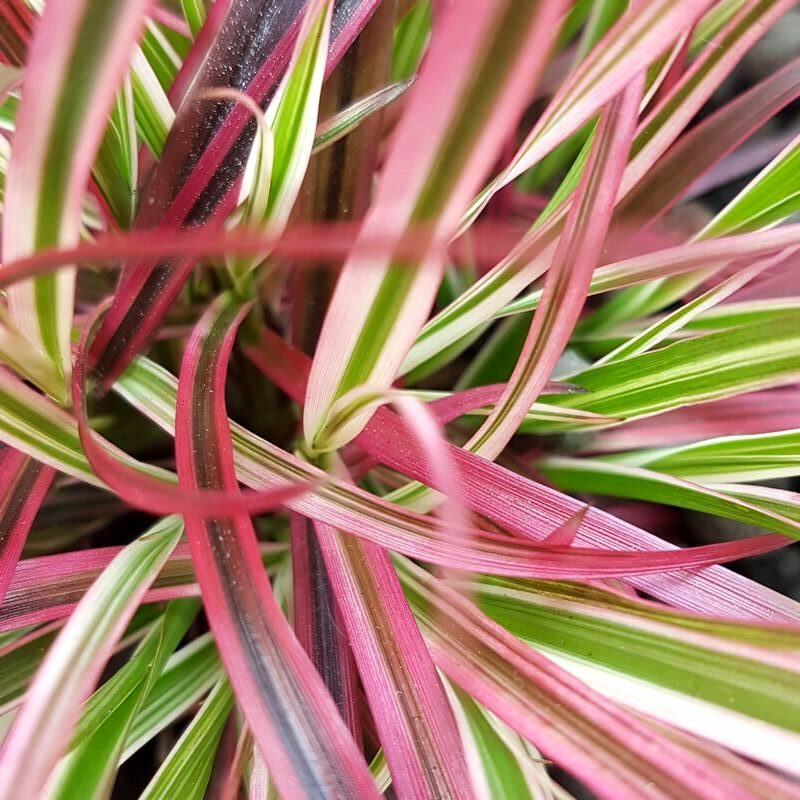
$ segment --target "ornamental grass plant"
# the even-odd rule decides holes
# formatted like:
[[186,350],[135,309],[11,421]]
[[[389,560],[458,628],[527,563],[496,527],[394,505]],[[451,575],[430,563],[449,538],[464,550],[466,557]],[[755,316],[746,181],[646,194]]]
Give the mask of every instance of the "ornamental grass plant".
[[795,580],[800,516],[800,198],[800,47],[752,81],[736,80],[751,53],[797,16],[787,0],[0,0],[0,659],[0,800],[336,799],[465,800],[696,798],[787,800],[800,797],[800,601],[748,576],[748,557],[761,556]]

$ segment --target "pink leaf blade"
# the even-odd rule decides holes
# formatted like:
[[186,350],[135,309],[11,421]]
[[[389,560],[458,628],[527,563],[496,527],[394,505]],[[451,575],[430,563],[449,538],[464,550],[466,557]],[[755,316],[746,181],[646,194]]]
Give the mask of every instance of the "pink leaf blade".
[[[262,566],[252,522],[246,515],[210,518],[186,514],[187,534],[200,588],[215,639],[244,714],[280,792],[291,797],[378,797],[363,758],[318,673],[292,632],[275,599]],[[178,391],[176,427],[176,454],[181,485],[194,489],[233,488],[237,486],[223,395],[228,357],[243,309],[223,295],[198,325],[184,357]]]
[[[639,799],[644,786],[655,797],[672,797],[678,785],[683,796],[700,798],[751,797],[730,782],[720,783],[717,771],[663,739],[628,712],[600,696],[541,655],[527,647],[451,589],[409,562],[402,562],[402,578],[438,665],[450,678],[519,733],[532,741],[546,756],[567,767],[601,797]],[[431,611],[436,607],[446,610],[446,623]]]
[[316,522],[315,527],[375,721],[398,795],[404,798],[471,798],[472,794],[468,772],[461,751],[451,744],[457,739],[457,730],[440,681],[404,596],[388,555],[375,545],[342,534],[323,523]]
[[471,223],[494,193],[524,172],[586,122],[603,106],[622,91],[632,75],[639,73],[678,38],[682,32],[690,29],[711,4],[691,1],[687,2],[643,2],[623,16],[597,45],[561,88],[543,116],[520,147],[509,165],[478,197],[467,214],[465,224]]
[[542,540],[542,544],[553,546],[569,547],[573,544],[582,524],[588,510],[588,506],[579,511],[562,525],[547,534]]
[[776,432],[800,427],[800,389],[794,386],[764,390],[717,400],[687,408],[680,408],[652,417],[645,418],[599,432],[586,452],[601,453],[678,445],[710,438]]
[[[290,0],[275,14],[269,2],[232,1],[184,97],[161,160],[146,189],[137,226],[173,229],[221,219],[235,207],[239,183],[255,130],[250,112],[240,104],[218,103],[221,115],[208,115],[208,105],[196,102],[208,88],[222,86],[243,91],[262,105],[272,97],[287,66],[308,0]],[[162,260],[156,254],[156,259],[139,259],[125,268],[109,315],[93,348],[93,364],[109,385],[131,359],[154,335],[156,328],[195,265],[194,259]],[[377,6],[377,0],[360,0],[335,4],[327,68],[332,68]],[[251,39],[254,46],[232,68],[231,63]],[[187,137],[195,143],[187,154]]]
[[290,533],[292,566],[293,627],[299,641],[322,677],[355,740],[360,742],[362,730],[358,697],[358,676],[349,641],[344,629],[341,612],[336,604],[330,581],[312,522],[294,513],[290,513]]
[[[4,602],[0,607],[0,632],[68,617],[99,575],[121,551],[122,547],[105,547],[24,559],[18,562]],[[198,596],[199,592],[187,544],[178,544],[143,597],[142,603],[154,603],[177,598]],[[280,565],[286,554],[285,546],[261,543],[260,548],[262,561],[270,572]]]
[[644,87],[644,75],[633,77],[629,87],[605,109],[596,131],[593,145],[547,274],[541,302],[535,313],[525,344],[504,393],[486,421],[465,448],[490,459],[495,458],[511,439],[549,378],[570,337],[583,307],[596,263],[600,257],[632,141]]
[[777,113],[800,95],[800,59],[797,59],[730,102],[679,139],[655,164],[619,205],[615,212],[615,219],[622,225],[635,219],[637,225],[645,225],[656,219],[678,201],[696,181]]
[[[226,231],[213,225],[191,232],[160,230],[100,235],[93,241],[70,247],[54,247],[5,263],[0,271],[0,288],[6,288],[19,281],[51,273],[58,267],[77,261],[80,267],[116,268],[112,261],[144,254],[154,256],[160,253],[178,256],[250,255],[267,249],[276,255],[301,261],[320,260],[324,263],[346,256],[357,240],[364,253],[382,259],[392,247],[384,234],[358,239],[355,228],[350,223],[322,223],[294,226],[279,235],[242,230]],[[747,234],[734,234],[717,239],[654,250],[644,255],[607,264],[597,269],[597,283],[593,283],[592,294],[666,275],[681,274],[696,268],[704,260],[733,260],[740,249],[744,257],[757,257],[800,244],[800,226],[790,224]],[[487,224],[475,229],[478,262],[485,263],[507,252],[511,243],[508,226]],[[397,244],[396,253],[400,259],[414,260],[421,257],[429,245],[430,228],[419,225]],[[539,297],[536,293],[506,307],[498,316],[535,309]],[[659,259],[659,264],[647,264],[650,257]]]
[[[451,451],[465,483],[465,499],[472,509],[487,516],[505,528],[535,538],[543,536],[556,525],[562,524],[581,510],[583,505],[578,501],[458,448]],[[719,567],[709,567],[700,572],[642,575],[627,578],[631,584],[677,607],[698,611],[714,608],[721,616],[772,621],[800,621],[800,607],[791,600]],[[412,478],[438,488],[426,461],[416,449],[401,420],[386,409],[380,409],[357,441],[364,451]],[[597,509],[590,508],[576,537],[576,544],[600,548],[655,550],[670,546],[657,537]],[[309,363],[308,358],[288,345],[269,339],[270,359],[265,359],[262,352],[250,347],[247,355],[300,403],[303,399],[304,379]],[[245,469],[245,460],[239,460],[240,468]]]
[[80,441],[87,459],[97,476],[131,506],[155,514],[168,514],[173,513],[218,515],[226,513],[261,512],[275,508],[291,497],[309,489],[310,485],[300,484],[279,489],[242,495],[238,490],[208,489],[190,492],[166,482],[162,475],[148,474],[144,469],[124,463],[110,447],[97,439],[90,427],[86,399],[85,378],[87,348],[99,320],[97,314],[85,329],[76,356],[72,379],[72,395]]

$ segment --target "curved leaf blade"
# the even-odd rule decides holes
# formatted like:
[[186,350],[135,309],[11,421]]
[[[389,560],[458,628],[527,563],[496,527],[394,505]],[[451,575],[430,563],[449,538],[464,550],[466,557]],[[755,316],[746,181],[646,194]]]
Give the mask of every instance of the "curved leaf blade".
[[[246,718],[280,792],[293,797],[327,796],[341,798],[377,796],[368,769],[324,684],[292,632],[277,603],[261,563],[252,522],[245,514],[231,517],[202,517],[186,514],[187,534],[204,603],[220,654]],[[178,391],[178,410],[176,422],[176,454],[180,484],[188,488],[235,489],[238,485],[234,472],[230,435],[224,404],[225,369],[243,307],[224,294],[199,323],[184,357]]]

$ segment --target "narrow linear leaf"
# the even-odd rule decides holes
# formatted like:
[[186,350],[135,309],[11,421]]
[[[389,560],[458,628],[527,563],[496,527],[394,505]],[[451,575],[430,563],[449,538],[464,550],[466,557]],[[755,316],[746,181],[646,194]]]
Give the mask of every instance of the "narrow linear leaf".
[[585,122],[624,88],[631,76],[639,73],[665,50],[707,10],[711,2],[654,2],[642,3],[624,15],[592,51],[559,92],[506,168],[478,195],[466,215],[462,227],[471,223],[497,191],[520,175]]
[[[23,98],[16,121],[16,133],[5,193],[6,198],[3,231],[3,256],[6,261],[48,246],[75,244],[78,239],[82,196],[103,131],[103,126],[145,15],[151,4],[150,0],[80,0],[64,8],[48,5],[36,32],[26,64]],[[75,276],[71,268],[13,288],[9,294],[11,316],[22,332],[52,363],[57,375],[67,378],[70,370],[70,339]]]
[[102,800],[110,795],[120,757],[133,721],[167,660],[197,614],[199,603],[193,600],[181,600],[170,604],[136,649],[128,662],[94,693],[85,705],[73,737],[69,753],[61,760],[49,779],[43,797],[67,800],[77,797]]
[[364,121],[403,95],[412,86],[413,80],[397,81],[353,103],[328,119],[319,123],[316,130],[312,153],[316,153],[330,146],[353,131]]
[[[260,560],[252,521],[245,515],[205,518],[186,514],[187,533],[207,615],[222,658],[245,717],[280,792],[293,797],[376,797],[369,771],[324,684],[289,627],[275,599]],[[181,484],[188,488],[236,488],[230,436],[224,404],[225,371],[242,308],[225,295],[210,309],[197,328],[184,358],[179,386],[176,428],[176,454]]]
[[592,493],[649,501],[691,509],[742,522],[764,529],[777,532],[793,538],[800,538],[800,532],[797,522],[780,514],[692,482],[644,468],[591,459],[574,459],[563,457],[549,457],[538,462],[537,466],[554,484],[568,491],[580,491],[590,485]]
[[357,670],[339,609],[335,601],[330,581],[312,522],[292,512],[290,519],[292,574],[292,617],[293,627],[299,641],[322,677],[342,716],[356,741],[361,741],[362,727]]
[[129,731],[125,748],[120,758],[120,763],[124,762],[159,733],[191,710],[195,705],[224,675],[211,635],[205,634],[198,637],[172,655],[163,670],[154,683],[145,701],[138,711]]
[[[266,225],[270,230],[279,231],[285,227],[301,186],[313,146],[322,81],[326,63],[333,5],[332,0],[315,0],[308,5],[291,62],[259,125],[259,133],[255,138],[244,180],[246,185],[249,170],[254,172],[251,191],[243,211],[242,222],[256,226]],[[264,253],[249,258],[234,260],[229,264],[235,280],[240,281],[263,260]]]
[[141,796],[139,800],[171,800],[178,797],[191,800],[204,798],[213,763],[213,756],[222,733],[223,726],[229,715],[233,704],[233,698],[229,682],[223,679],[217,683],[199,711],[171,751]]
[[654,470],[704,483],[720,483],[753,481],[792,476],[800,472],[800,431],[796,429],[777,432],[715,438],[682,446],[645,451],[630,451],[618,457],[612,457],[614,462],[646,467]]
[[[584,503],[456,447],[449,447],[450,455],[464,484],[463,501],[477,513],[533,541],[539,542],[584,509]],[[667,602],[689,610],[716,609],[721,614],[743,619],[800,620],[797,603],[721,568],[715,566],[701,571],[669,574],[635,575],[626,578],[631,584]],[[413,447],[414,437],[399,417],[382,407],[356,441],[365,452],[397,471],[436,489],[445,489],[422,451]],[[669,549],[670,545],[657,537],[597,509],[589,507],[575,536],[575,546],[646,551]],[[279,340],[269,338],[270,360],[259,359],[252,349],[248,353],[295,401],[302,402],[308,359]],[[335,513],[324,491],[302,498],[295,506],[300,512],[357,533],[384,516],[371,495],[361,496],[357,504],[365,513],[349,521],[337,497]],[[234,425],[234,442],[238,444],[237,468],[244,483],[263,486],[264,468],[275,470],[280,460],[252,435],[238,434]],[[155,408],[152,395],[145,394],[136,405],[145,413],[159,412],[152,417],[171,430],[168,396]],[[418,518],[397,506],[392,506],[393,519],[402,519],[405,527]],[[138,394],[127,391],[124,395],[134,403]],[[481,534],[472,531],[473,549]],[[422,559],[429,560],[434,550],[429,547]],[[349,487],[339,487],[339,492],[353,492]],[[148,374],[155,376],[151,366]]]
[[299,190],[313,147],[322,81],[325,70],[334,0],[313,0],[307,8],[295,51],[284,78],[266,112],[267,121],[274,133],[274,160],[270,183],[270,193],[266,219],[280,227],[285,225]]
[[[164,18],[164,12],[156,7],[153,12],[153,17],[146,20],[140,43],[140,49],[148,61],[162,86],[166,90],[174,79],[181,65],[181,58],[173,45],[174,37],[172,41],[165,35],[165,31],[155,22],[158,17]],[[165,18],[171,20],[176,18],[168,16]],[[174,34],[179,32],[173,28]]]
[[526,646],[480,612],[470,601],[408,561],[398,562],[404,587],[439,668],[453,681],[522,736],[534,743],[546,757],[564,764],[600,797],[639,799],[645,789],[654,797],[674,797],[678,792],[685,797],[700,798],[749,797],[698,758],[659,736],[628,712],[610,702],[569,675],[551,661]]
[[407,14],[395,26],[393,41],[392,66],[392,77],[396,80],[403,80],[411,78],[416,72],[423,53],[430,39],[431,21],[431,5],[430,0],[418,0]]
[[457,732],[444,691],[404,596],[388,555],[376,546],[345,535],[321,523],[316,523],[315,528],[331,581],[362,679],[395,786],[403,798],[471,798],[472,794],[468,772],[460,751],[451,746]]
[[[108,547],[25,559],[18,562],[4,602],[0,607],[0,630],[14,630],[26,625],[47,622],[69,615],[94,582],[122,548]],[[177,598],[198,596],[199,592],[187,546],[182,544],[176,547],[144,596],[144,602],[153,603]],[[285,560],[287,552],[284,545],[262,542],[259,547],[263,564],[269,574],[274,574]]]
[[[136,222],[139,228],[195,226],[224,218],[236,206],[241,178],[256,130],[250,111],[239,104],[219,101],[213,114],[207,102],[197,102],[209,88],[227,87],[248,94],[263,107],[274,95],[291,57],[292,48],[308,4],[307,0],[287,0],[275,14],[271,0],[233,0],[227,4],[216,3],[187,60],[195,59],[194,69],[185,75],[176,116],[159,161],[144,188]],[[164,259],[163,249],[154,256],[134,258],[125,265],[113,305],[93,346],[93,368],[106,377],[107,387],[151,337],[195,265],[195,259]],[[378,0],[336,2],[333,15],[327,70],[335,66],[377,6]],[[207,28],[211,39],[201,41]]]
[[150,65],[142,52],[137,49],[132,57],[130,79],[134,102],[134,114],[137,133],[154,156],[161,157],[169,131],[175,119],[175,112]]
[[647,416],[677,407],[728,397],[754,390],[794,383],[800,371],[797,343],[800,333],[800,316],[794,311],[773,318],[670,344],[654,351],[631,356],[622,360],[590,367],[571,376],[571,380],[588,390],[585,394],[548,398],[552,402],[625,419]]
[[492,460],[504,449],[544,387],[565,347],[581,312],[596,262],[600,256],[634,132],[643,89],[643,76],[636,76],[619,98],[609,104],[602,116],[594,136],[592,149],[546,279],[542,301],[534,316],[523,350],[502,396],[486,421],[466,445],[466,449]]
[[757,262],[753,265],[736,273],[655,323],[617,348],[595,363],[595,365],[616,361],[651,350],[663,341],[681,330],[706,311],[711,309],[747,284],[765,270],[785,260],[787,253],[781,252],[776,256]]
[[129,78],[125,78],[113,104],[107,126],[98,151],[92,173],[95,182],[113,218],[121,228],[129,227],[134,217],[138,176],[138,161],[133,89]]
[[[105,547],[24,559],[18,562],[4,602],[0,607],[0,630],[13,630],[25,625],[51,621],[69,615],[104,570],[121,551],[121,547]],[[187,547],[178,544],[144,596],[146,602],[157,602],[176,597],[192,597],[199,594]],[[266,568],[273,570],[285,555],[285,547],[261,546]]]
[[800,208],[800,185],[796,178],[797,165],[800,161],[800,137],[796,137],[723,209],[713,219],[699,234],[700,238],[706,239],[738,232],[767,228],[793,216]]
[[[487,586],[469,585],[479,607],[499,624],[541,652],[560,654],[594,668],[630,678],[631,689],[624,702],[699,735],[703,735],[738,752],[792,773],[798,772],[792,753],[796,750],[800,716],[789,699],[799,665],[797,631],[791,628],[769,629],[685,615],[634,599],[579,585],[561,584],[535,584],[490,579]],[[658,687],[668,689],[671,697],[678,695],[679,701],[660,710],[645,703],[658,696]],[[646,686],[638,703],[637,689],[643,682]]]

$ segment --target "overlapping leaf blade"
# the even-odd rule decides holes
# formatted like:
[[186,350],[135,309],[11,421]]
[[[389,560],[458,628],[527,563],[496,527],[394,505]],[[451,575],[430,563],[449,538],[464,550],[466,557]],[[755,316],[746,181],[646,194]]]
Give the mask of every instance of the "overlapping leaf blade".
[[[387,0],[322,92],[320,87],[379,0],[222,0],[154,9],[131,60],[83,87],[107,106],[86,138],[65,128],[70,159],[83,169],[71,236],[4,258],[0,288],[58,284],[58,267],[123,267],[124,278],[88,364],[85,355],[111,283],[99,270],[81,274],[74,308],[91,320],[75,353],[72,405],[63,402],[72,346],[54,356],[5,314],[0,321],[0,439],[9,445],[0,464],[11,544],[0,555],[0,589],[14,571],[0,614],[0,716],[42,729],[43,757],[13,725],[5,746],[31,755],[31,775],[12,763],[26,793],[106,798],[122,761],[160,752],[147,797],[248,795],[567,797],[542,759],[552,759],[601,797],[796,798],[798,789],[771,769],[795,773],[798,603],[720,567],[718,562],[783,547],[800,531],[800,497],[790,489],[740,483],[797,474],[798,226],[787,222],[795,206],[796,133],[761,134],[699,185],[693,180],[791,103],[799,89],[794,63],[706,119],[706,103],[791,0],[731,0],[646,4],[599,0],[444,4]],[[55,688],[52,664],[78,620],[102,613],[95,592],[130,549],[97,546],[129,539],[127,509],[186,515],[191,543],[154,556],[109,601],[120,630],[106,621]],[[674,520],[702,521],[683,507],[776,533],[683,551],[671,545]],[[43,0],[9,0],[0,11],[0,62],[38,65],[30,34]],[[775,160],[705,229],[673,205]],[[18,68],[0,76],[0,188],[18,120]],[[351,288],[334,308],[309,382],[309,361],[341,263]],[[276,152],[243,173],[257,123],[269,122]],[[53,470],[63,471],[31,538],[29,557],[14,563]],[[136,358],[115,386],[119,397],[98,397],[163,323],[152,361]],[[405,84],[387,87],[391,62],[398,82],[423,69],[409,95],[361,125]],[[315,122],[332,116],[339,141],[313,156]],[[199,593],[206,612],[171,658],[189,612]],[[576,324],[585,296],[628,288],[615,296]],[[111,677],[78,709],[111,651]],[[45,726],[41,684],[48,675],[53,726]],[[280,500],[290,506],[291,549],[284,544],[287,515],[272,512]],[[185,717],[195,717],[170,753],[163,755]],[[481,180],[502,171],[469,208]],[[779,561],[786,572],[797,555],[790,547]],[[55,329],[68,323],[50,312],[42,316]],[[244,314],[240,352],[231,348]]]
[[204,797],[213,762],[213,756],[225,722],[232,708],[232,691],[226,679],[217,683],[199,711],[169,754],[141,796],[144,800],[168,800],[175,797],[200,799]]
[[[478,513],[487,517],[506,529],[539,541],[583,509],[581,502],[451,445],[450,454],[465,485],[464,502]],[[712,567],[701,572],[633,576],[628,579],[633,585],[669,603],[692,610],[714,607],[719,613],[739,618],[777,620],[799,620],[800,615],[794,603],[761,587],[757,589],[743,585],[740,578],[723,569]],[[439,478],[421,452],[409,444],[413,440],[402,421],[386,409],[379,409],[357,442],[367,453],[404,474],[434,488],[440,489]],[[633,526],[590,507],[575,537],[575,544],[614,549],[640,549],[645,551],[664,548],[667,543]],[[274,340],[270,339],[272,359],[259,361],[283,388],[298,400],[303,398],[304,380],[303,355],[284,346],[282,353]],[[278,463],[252,435],[244,434],[234,426],[234,442],[238,444],[240,476],[245,483],[260,485],[265,476],[262,468],[275,469]],[[324,492],[303,499],[307,514],[328,520],[331,511]],[[154,413],[153,397],[141,385],[136,392],[128,385],[123,394],[145,413]],[[157,413],[152,416],[167,429],[171,429],[169,393],[165,393],[166,383],[161,383]],[[379,515],[367,511],[368,500],[366,495],[360,525],[378,521]],[[158,371],[150,367],[148,380],[139,379],[154,393]],[[337,509],[335,524],[344,529],[358,529],[342,522],[344,507]],[[406,513],[403,517],[408,525],[413,516]],[[392,446],[403,441],[404,447]]]
[[159,733],[191,710],[223,676],[223,671],[210,634],[203,634],[175,653],[168,661],[163,671],[153,685],[147,698],[134,720],[129,733],[125,749],[119,761],[123,762]]
[[656,742],[635,717],[602,699],[545,658],[532,651],[486,617],[458,593],[411,564],[403,562],[401,572],[402,580],[439,667],[455,682],[558,763],[567,763],[593,791],[604,797],[640,797],[644,784],[653,796],[673,797],[678,785],[684,797],[747,796],[728,781],[720,781],[721,776],[690,753],[674,748],[662,737]]
[[406,602],[388,555],[376,546],[344,535],[326,525],[317,523],[315,528],[335,594],[371,706],[396,789],[402,798],[473,797],[466,765],[459,751],[452,748],[452,739],[457,735],[444,692],[424,643]]
[[471,222],[495,192],[521,174],[588,120],[607,102],[617,95],[630,79],[653,61],[703,14],[711,4],[704,2],[654,2],[639,4],[620,19],[570,78],[504,171],[479,195],[466,216],[467,222]]
[[603,115],[595,133],[590,155],[547,276],[542,302],[536,312],[522,352],[502,396],[486,422],[465,447],[487,458],[494,458],[503,450],[547,382],[581,312],[595,264],[601,253],[633,135],[643,88],[643,76],[636,76],[617,100],[611,103]]
[[0,602],[4,597],[11,582],[15,568],[34,518],[41,505],[54,477],[54,473],[52,469],[25,456],[13,448],[5,446],[0,453],[0,492],[2,496],[0,503]]
[[[467,334],[488,320],[547,270],[555,236],[560,230],[568,205],[563,202],[577,184],[589,149],[585,147],[539,220],[510,253],[425,325],[406,358],[402,371],[406,373],[460,341],[469,341]],[[618,200],[622,200],[647,174],[735,66],[742,52],[756,40],[764,25],[778,18],[789,6],[760,0],[752,0],[731,19],[685,76],[641,124],[632,144],[632,157],[623,177]],[[592,92],[589,104],[574,101],[571,83],[563,88],[563,103],[591,117],[615,92],[612,87],[624,85],[631,78],[628,71],[616,72],[617,63],[609,74],[599,79],[604,91]],[[599,44],[594,66],[613,56],[616,47],[629,32],[628,25],[636,27],[641,19],[661,13],[668,4],[670,14],[676,9],[675,4],[646,3],[618,23],[620,42],[613,28],[607,36],[616,43],[608,49]],[[537,294],[512,305],[517,310],[528,310],[535,307],[541,295]],[[484,193],[474,207],[476,211],[502,183],[503,174]],[[550,141],[548,135],[536,136],[532,133],[534,150]],[[660,30],[668,37],[676,35],[677,27],[669,26]],[[641,277],[642,281],[662,277],[656,272]],[[537,127],[546,128],[548,118],[544,117]],[[552,142],[572,131],[567,127]],[[586,63],[579,75],[592,70]],[[603,289],[628,285],[624,282]],[[450,357],[462,348],[455,348]]]

